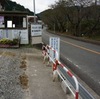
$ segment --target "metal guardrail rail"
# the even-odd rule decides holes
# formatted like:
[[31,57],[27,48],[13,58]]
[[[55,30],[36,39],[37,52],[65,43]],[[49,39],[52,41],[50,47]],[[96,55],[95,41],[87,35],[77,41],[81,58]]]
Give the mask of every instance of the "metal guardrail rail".
[[[76,89],[76,93],[75,94],[71,90],[72,94],[75,96],[75,99],[79,99],[79,95],[80,95],[81,98],[83,99],[96,99],[77,81],[77,78],[67,69],[66,66],[63,65],[59,60],[57,60],[58,64],[56,64],[56,62],[51,58],[50,55],[47,53],[52,62],[53,62],[53,64],[58,65],[59,64],[59,66],[57,66],[60,71],[63,74],[64,79],[67,79],[74,88],[74,89]],[[53,48],[47,45],[49,49],[52,50],[56,55],[58,55],[57,51],[55,50]],[[60,76],[61,77],[61,75]],[[70,89],[70,87],[69,88]],[[80,94],[78,95],[78,94]],[[59,75],[59,74],[58,74]],[[73,78],[73,79],[72,79]],[[66,82],[65,82],[66,83]],[[67,86],[68,87],[68,86]]]
[[[48,50],[52,50],[58,57],[58,52],[51,47],[47,45],[48,46],[45,46],[46,51],[45,54],[46,55],[48,56],[53,63],[53,71],[57,71],[56,70],[55,68],[59,66],[56,65],[60,65],[65,72],[72,78],[70,79],[73,79],[75,85],[74,89],[75,87],[75,93],[72,91],[74,90],[72,90],[68,87],[70,91],[71,91],[75,98],[75,99],[79,99],[79,86],[77,78],[62,64],[59,60],[55,59],[55,62],[54,59],[51,58],[48,52]],[[66,82],[65,81],[65,83],[66,83]]]
[[[79,95],[80,95],[82,99],[96,99],[82,86],[79,82]],[[70,78],[63,69],[59,66],[58,67],[60,71],[60,73],[61,71],[65,79],[67,79],[75,89],[75,85],[73,80],[71,79]]]

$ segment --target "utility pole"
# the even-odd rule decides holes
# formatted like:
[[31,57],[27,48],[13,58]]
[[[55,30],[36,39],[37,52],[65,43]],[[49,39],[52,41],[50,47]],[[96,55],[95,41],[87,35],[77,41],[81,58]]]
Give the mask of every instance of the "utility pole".
[[98,0],[98,4],[100,5],[100,0]]
[[36,17],[35,12],[36,14],[35,9],[35,0],[33,0],[33,4],[34,14],[34,25],[36,22]]
[[95,0],[95,5],[97,5],[97,0]]

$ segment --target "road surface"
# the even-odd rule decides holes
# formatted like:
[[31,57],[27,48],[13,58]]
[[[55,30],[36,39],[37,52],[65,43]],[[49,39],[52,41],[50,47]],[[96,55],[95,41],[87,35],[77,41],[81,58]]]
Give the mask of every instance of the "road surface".
[[49,33],[45,30],[43,32],[43,42],[47,43],[48,45],[49,43],[49,37],[55,37],[53,36],[60,37],[61,41],[60,48],[61,60],[70,68],[84,81],[97,93],[100,95],[100,68],[100,46],[84,42],[80,41],[79,41],[65,37],[61,36],[59,36]]

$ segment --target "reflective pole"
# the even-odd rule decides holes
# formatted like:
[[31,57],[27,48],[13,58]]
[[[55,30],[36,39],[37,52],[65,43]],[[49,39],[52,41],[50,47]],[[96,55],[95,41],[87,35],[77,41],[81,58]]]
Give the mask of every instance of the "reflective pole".
[[34,25],[36,23],[36,19],[35,12],[35,0],[33,0],[33,4],[34,12]]

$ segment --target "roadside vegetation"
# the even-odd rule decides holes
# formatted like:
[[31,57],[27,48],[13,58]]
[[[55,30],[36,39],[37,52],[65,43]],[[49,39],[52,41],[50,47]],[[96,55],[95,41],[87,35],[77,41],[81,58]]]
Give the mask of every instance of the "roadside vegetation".
[[7,38],[2,38],[4,39],[0,39],[0,45],[4,44],[4,45],[8,44],[6,45],[16,45],[20,42],[18,41],[20,40],[16,39],[11,40]]
[[1,1],[5,4],[3,4],[5,8],[4,7],[5,11],[20,11],[27,12],[28,15],[34,15],[34,13],[27,8],[24,7],[24,6],[17,3],[11,0],[4,0],[3,2],[3,0]]
[[48,29],[54,31],[62,33],[66,33],[66,34],[75,36],[80,37],[88,38],[98,40],[100,41],[100,2],[97,2],[97,0],[56,0],[55,4],[51,5],[50,4],[50,9],[44,11],[39,14],[39,15],[43,21],[48,27]]

